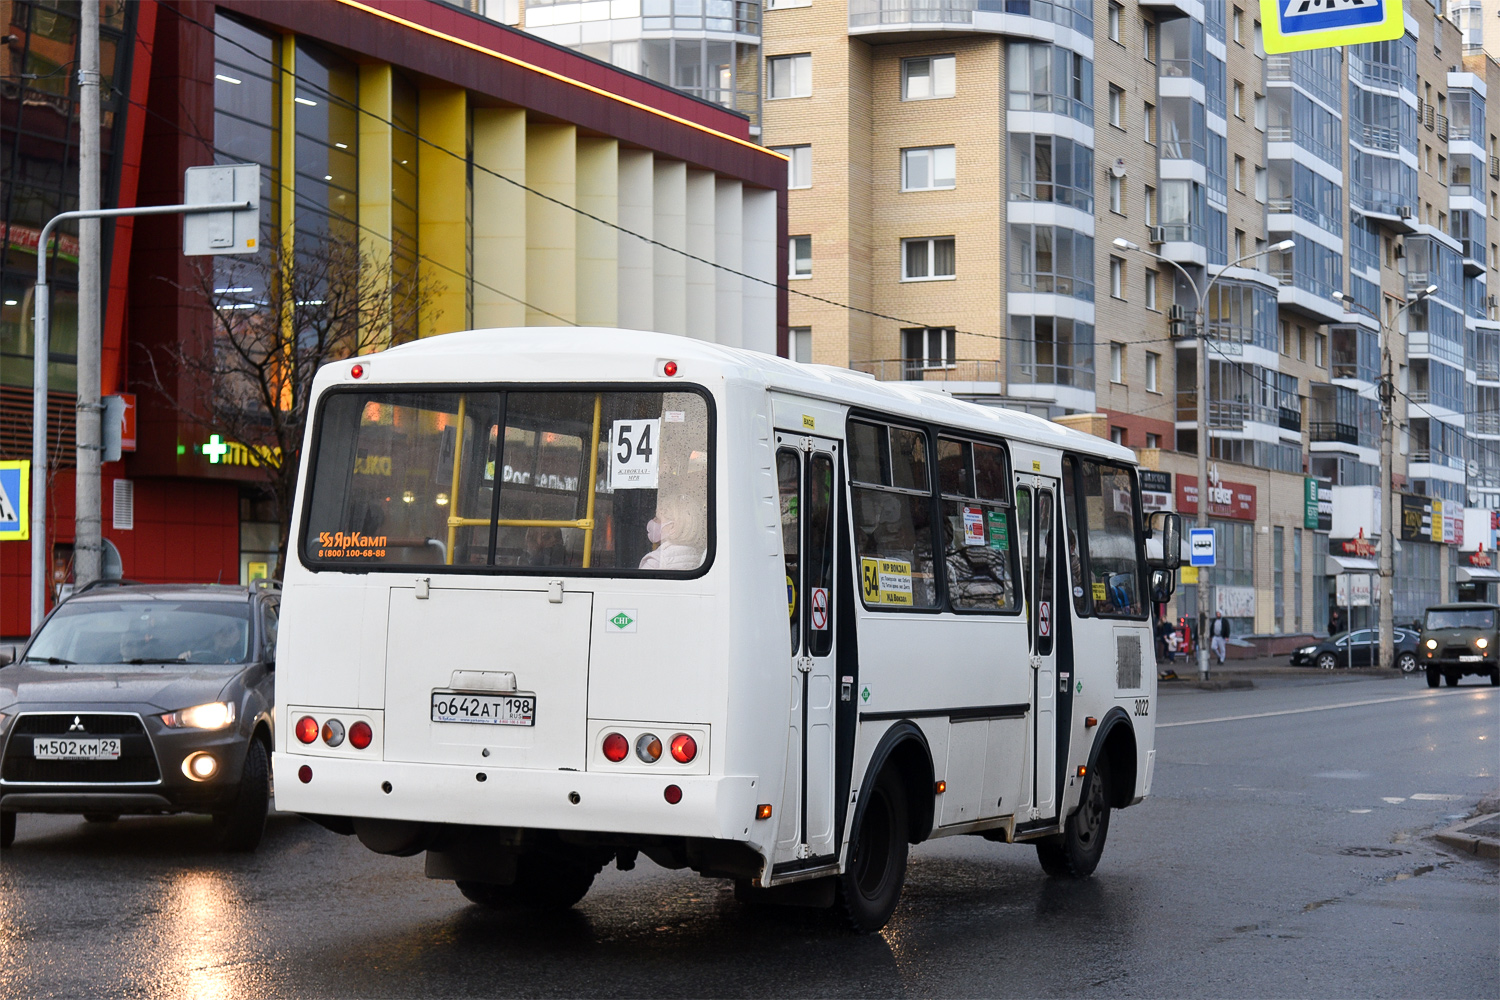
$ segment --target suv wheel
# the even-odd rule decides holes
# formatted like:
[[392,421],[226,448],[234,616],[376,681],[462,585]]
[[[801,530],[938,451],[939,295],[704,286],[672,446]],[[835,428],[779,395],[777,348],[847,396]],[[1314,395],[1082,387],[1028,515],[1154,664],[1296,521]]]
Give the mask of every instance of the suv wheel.
[[1333,653],[1329,652],[1324,652],[1318,656],[1316,662],[1318,667],[1325,670],[1331,670],[1335,669],[1337,665],[1337,661]]
[[265,745],[258,739],[251,737],[238,792],[228,812],[214,815],[214,824],[219,829],[222,846],[228,850],[244,852],[254,851],[262,840],[270,803],[270,769]]
[[1417,668],[1417,661],[1414,655],[1410,652],[1402,652],[1397,656],[1396,665],[1403,673],[1408,674],[1415,672]]

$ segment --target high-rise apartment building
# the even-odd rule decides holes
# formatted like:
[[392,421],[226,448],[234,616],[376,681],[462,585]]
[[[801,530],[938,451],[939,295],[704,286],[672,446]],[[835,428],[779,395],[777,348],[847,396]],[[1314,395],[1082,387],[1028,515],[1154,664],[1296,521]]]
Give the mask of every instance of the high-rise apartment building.
[[[1489,510],[1500,509],[1500,333],[1493,294],[1500,260],[1495,135],[1484,104],[1497,67],[1475,44],[1478,3],[1406,0],[1406,36],[1390,42],[1277,56],[1263,52],[1256,0],[815,0],[766,8],[763,142],[789,155],[788,285],[793,356],[935,387],[987,404],[1025,408],[1111,437],[1142,455],[1147,503],[1195,514],[1201,486],[1219,537],[1219,565],[1203,577],[1239,635],[1309,634],[1337,621],[1371,622],[1381,419],[1378,391],[1386,349],[1396,390],[1397,621],[1409,621],[1436,600],[1494,594]],[[1199,343],[1207,343],[1208,429],[1196,424]],[[1178,614],[1190,614],[1196,597],[1191,573],[1179,589]],[[1210,484],[1196,483],[1198,447],[1209,448]],[[1207,342],[1194,335],[1201,299]]]

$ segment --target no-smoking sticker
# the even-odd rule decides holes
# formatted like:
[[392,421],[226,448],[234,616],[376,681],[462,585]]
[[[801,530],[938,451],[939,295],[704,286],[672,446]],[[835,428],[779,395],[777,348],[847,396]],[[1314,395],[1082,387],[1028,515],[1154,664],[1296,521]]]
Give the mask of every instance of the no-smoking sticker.
[[1038,635],[1043,637],[1050,636],[1051,620],[1050,602],[1046,601],[1040,601],[1038,608]]
[[827,630],[829,617],[828,612],[829,592],[827,588],[812,588],[811,593],[811,629],[820,631]]

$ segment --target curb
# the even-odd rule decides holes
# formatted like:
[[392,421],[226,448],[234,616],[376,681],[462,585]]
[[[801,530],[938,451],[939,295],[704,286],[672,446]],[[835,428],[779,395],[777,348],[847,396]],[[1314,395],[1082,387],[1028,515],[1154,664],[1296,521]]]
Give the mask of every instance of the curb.
[[1474,817],[1440,831],[1435,835],[1436,839],[1453,848],[1475,856],[1500,860],[1500,840],[1490,836],[1470,834],[1466,831],[1471,827],[1500,818],[1500,813],[1491,813]]

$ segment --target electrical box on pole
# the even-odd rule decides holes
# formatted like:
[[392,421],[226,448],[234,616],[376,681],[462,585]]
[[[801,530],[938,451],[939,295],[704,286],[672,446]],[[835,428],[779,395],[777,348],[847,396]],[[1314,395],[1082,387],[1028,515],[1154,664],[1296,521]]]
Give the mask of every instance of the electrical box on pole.
[[234,210],[207,211],[185,214],[183,221],[183,255],[253,254],[257,251],[260,222],[259,202],[261,178],[259,165],[253,164],[232,164],[188,168],[185,172],[184,199],[188,206],[219,204],[234,202],[247,203],[248,207]]

